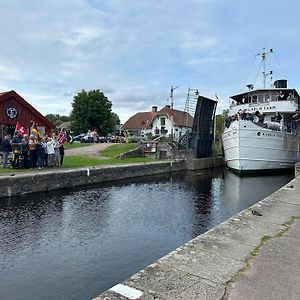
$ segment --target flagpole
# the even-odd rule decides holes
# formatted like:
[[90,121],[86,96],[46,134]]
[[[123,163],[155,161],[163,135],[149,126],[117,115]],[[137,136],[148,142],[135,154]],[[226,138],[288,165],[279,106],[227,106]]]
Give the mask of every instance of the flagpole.
[[15,135],[17,126],[18,124],[18,120],[15,127],[14,134],[12,135]]

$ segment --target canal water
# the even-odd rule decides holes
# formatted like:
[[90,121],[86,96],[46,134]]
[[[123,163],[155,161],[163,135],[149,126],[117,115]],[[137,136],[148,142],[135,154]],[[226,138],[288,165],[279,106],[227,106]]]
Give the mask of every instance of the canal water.
[[0,299],[90,299],[123,280],[179,246],[267,196],[291,180],[293,175],[270,176],[241,178],[225,170],[216,170],[146,177],[118,183],[51,193],[0,200]]

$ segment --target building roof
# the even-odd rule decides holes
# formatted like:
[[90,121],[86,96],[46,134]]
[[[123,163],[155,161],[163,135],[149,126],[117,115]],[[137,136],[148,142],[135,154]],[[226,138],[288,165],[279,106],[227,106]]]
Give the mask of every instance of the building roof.
[[56,126],[60,129],[62,129],[62,128],[66,129],[70,128],[71,124],[71,121],[67,121],[62,123],[58,126]]
[[126,130],[135,129],[149,128],[150,123],[153,118],[157,113],[152,111],[150,112],[141,112],[137,113],[128,119],[122,127]]
[[29,111],[38,118],[42,120],[50,128],[55,128],[56,126],[49,120],[45,117],[32,106],[23,98],[16,92],[13,90],[9,91],[0,93],[0,103],[5,101],[9,99],[9,98],[13,98],[17,100],[20,103]]
[[170,107],[165,107],[160,110],[161,111],[141,112],[137,113],[128,119],[123,126],[123,129],[128,130],[146,129],[151,127],[151,125],[155,117],[161,115],[167,115],[171,118],[172,116],[175,127],[176,126],[186,126],[186,122],[188,122],[188,127],[192,128],[193,124],[193,117],[185,112],[169,108]]
[[178,110],[172,109],[169,107],[163,107],[157,114],[159,115],[166,114],[173,118],[174,125],[179,126],[186,126],[192,128],[193,126],[193,117],[189,114],[186,112]]

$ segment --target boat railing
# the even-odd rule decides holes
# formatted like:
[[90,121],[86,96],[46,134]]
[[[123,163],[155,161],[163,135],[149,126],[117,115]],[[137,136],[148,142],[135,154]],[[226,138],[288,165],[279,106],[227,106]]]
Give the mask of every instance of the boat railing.
[[256,125],[263,128],[275,131],[278,131],[292,133],[296,133],[299,123],[297,127],[297,120],[290,120],[289,125],[284,125],[281,120],[273,121],[269,120],[265,120],[265,118],[264,114],[256,114],[244,113],[242,114],[236,114],[232,116],[226,116],[224,124],[225,128],[229,128],[232,122],[237,121],[250,121]]

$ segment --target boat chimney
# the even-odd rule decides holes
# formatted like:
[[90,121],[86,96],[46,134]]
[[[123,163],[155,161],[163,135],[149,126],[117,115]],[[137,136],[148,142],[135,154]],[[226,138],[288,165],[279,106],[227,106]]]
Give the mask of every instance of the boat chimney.
[[287,88],[287,80],[283,79],[279,80],[276,80],[274,83],[274,87],[277,88]]

